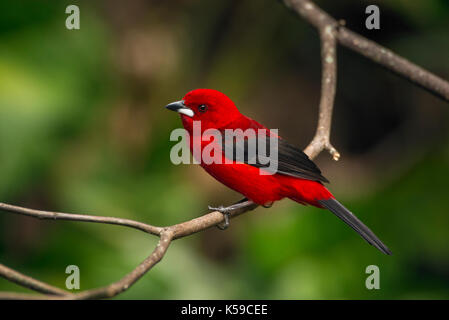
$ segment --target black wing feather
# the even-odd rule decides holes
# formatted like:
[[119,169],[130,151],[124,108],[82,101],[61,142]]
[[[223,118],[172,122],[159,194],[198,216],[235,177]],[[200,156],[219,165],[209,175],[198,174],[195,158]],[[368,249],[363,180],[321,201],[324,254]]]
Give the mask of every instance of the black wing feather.
[[[225,153],[226,157],[259,168],[268,167],[267,160],[277,165],[276,173],[282,174],[304,179],[322,182],[329,182],[321,173],[320,169],[316,165],[303,151],[287,142],[283,139],[277,137],[277,146],[270,145],[270,136],[259,136],[259,138],[265,138],[266,152],[260,153],[258,149],[256,154],[249,154],[249,143],[257,143],[257,137],[233,137],[234,141],[225,141],[230,139],[223,134],[223,140],[222,149]],[[277,159],[273,156],[277,154]],[[239,141],[244,143],[238,143]]]

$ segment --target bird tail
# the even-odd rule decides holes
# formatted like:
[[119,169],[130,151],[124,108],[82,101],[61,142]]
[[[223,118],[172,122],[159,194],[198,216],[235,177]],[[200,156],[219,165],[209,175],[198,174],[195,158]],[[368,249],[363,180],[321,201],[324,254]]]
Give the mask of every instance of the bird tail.
[[[362,222],[352,213],[336,200],[329,190],[320,183],[315,181],[299,179],[293,179],[284,184],[289,186],[288,190],[286,190],[286,197],[304,205],[310,204],[322,208],[326,208],[356,231],[362,238],[385,254],[390,255],[392,254],[386,245]],[[288,180],[291,177],[287,177]]]
[[372,231],[351,212],[347,209],[333,197],[323,200],[318,200],[318,203],[333,213],[347,224],[352,228],[363,238],[370,244],[378,249],[385,254],[390,255],[392,254],[388,248]]

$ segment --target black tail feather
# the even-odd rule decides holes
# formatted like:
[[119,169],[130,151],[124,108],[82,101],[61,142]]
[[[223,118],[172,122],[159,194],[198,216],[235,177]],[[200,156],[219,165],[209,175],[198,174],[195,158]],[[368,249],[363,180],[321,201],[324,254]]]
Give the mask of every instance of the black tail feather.
[[358,218],[335,199],[331,198],[326,200],[319,200],[318,202],[333,213],[347,224],[352,228],[370,244],[378,249],[385,254],[390,255],[392,254],[386,245],[364,224]]

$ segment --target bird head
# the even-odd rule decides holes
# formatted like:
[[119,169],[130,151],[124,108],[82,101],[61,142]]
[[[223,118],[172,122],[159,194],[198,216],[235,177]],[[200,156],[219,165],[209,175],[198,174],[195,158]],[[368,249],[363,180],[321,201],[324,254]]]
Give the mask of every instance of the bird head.
[[166,106],[166,108],[179,113],[185,127],[191,127],[192,121],[201,121],[201,126],[202,130],[211,129],[209,128],[219,129],[223,128],[232,121],[238,119],[241,115],[234,103],[224,94],[216,90],[210,89],[196,89],[187,93],[182,100],[171,103]]

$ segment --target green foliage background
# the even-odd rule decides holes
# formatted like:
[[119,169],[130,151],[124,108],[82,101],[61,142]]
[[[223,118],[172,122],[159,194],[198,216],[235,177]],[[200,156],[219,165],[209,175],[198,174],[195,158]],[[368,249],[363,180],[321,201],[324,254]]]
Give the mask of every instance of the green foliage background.
[[[227,204],[240,198],[194,166],[174,166],[169,159],[171,130],[180,126],[179,118],[162,107],[179,98],[195,87],[212,87],[227,93],[243,112],[274,128],[281,128],[281,135],[304,147],[313,135],[320,87],[319,43],[315,30],[286,10],[278,1],[263,0],[227,1],[110,1],[7,1],[0,2],[0,201],[42,209],[130,218],[158,225],[169,225],[205,214],[208,204]],[[449,211],[447,182],[449,175],[448,105],[349,51],[339,48],[339,83],[333,131],[334,145],[342,152],[342,160],[333,164],[326,153],[316,160],[332,183],[329,189],[379,235],[395,254],[384,257],[333,216],[315,208],[303,207],[286,200],[269,209],[258,209],[233,221],[228,231],[210,230],[173,243],[164,260],[119,299],[449,299]],[[36,278],[64,287],[66,266],[73,264],[80,266],[82,289],[102,286],[125,275],[150,253],[157,240],[142,233],[115,226],[68,222],[39,221],[0,212],[0,262]],[[347,25],[449,80],[449,4],[446,0],[376,1],[381,9],[381,31],[364,30],[364,9],[371,1],[319,1],[320,5],[337,18],[346,18]],[[65,6],[78,3],[81,11],[81,30],[70,31],[65,28]],[[365,289],[365,268],[373,263],[381,269],[381,290]],[[27,291],[1,279],[0,290]]]

